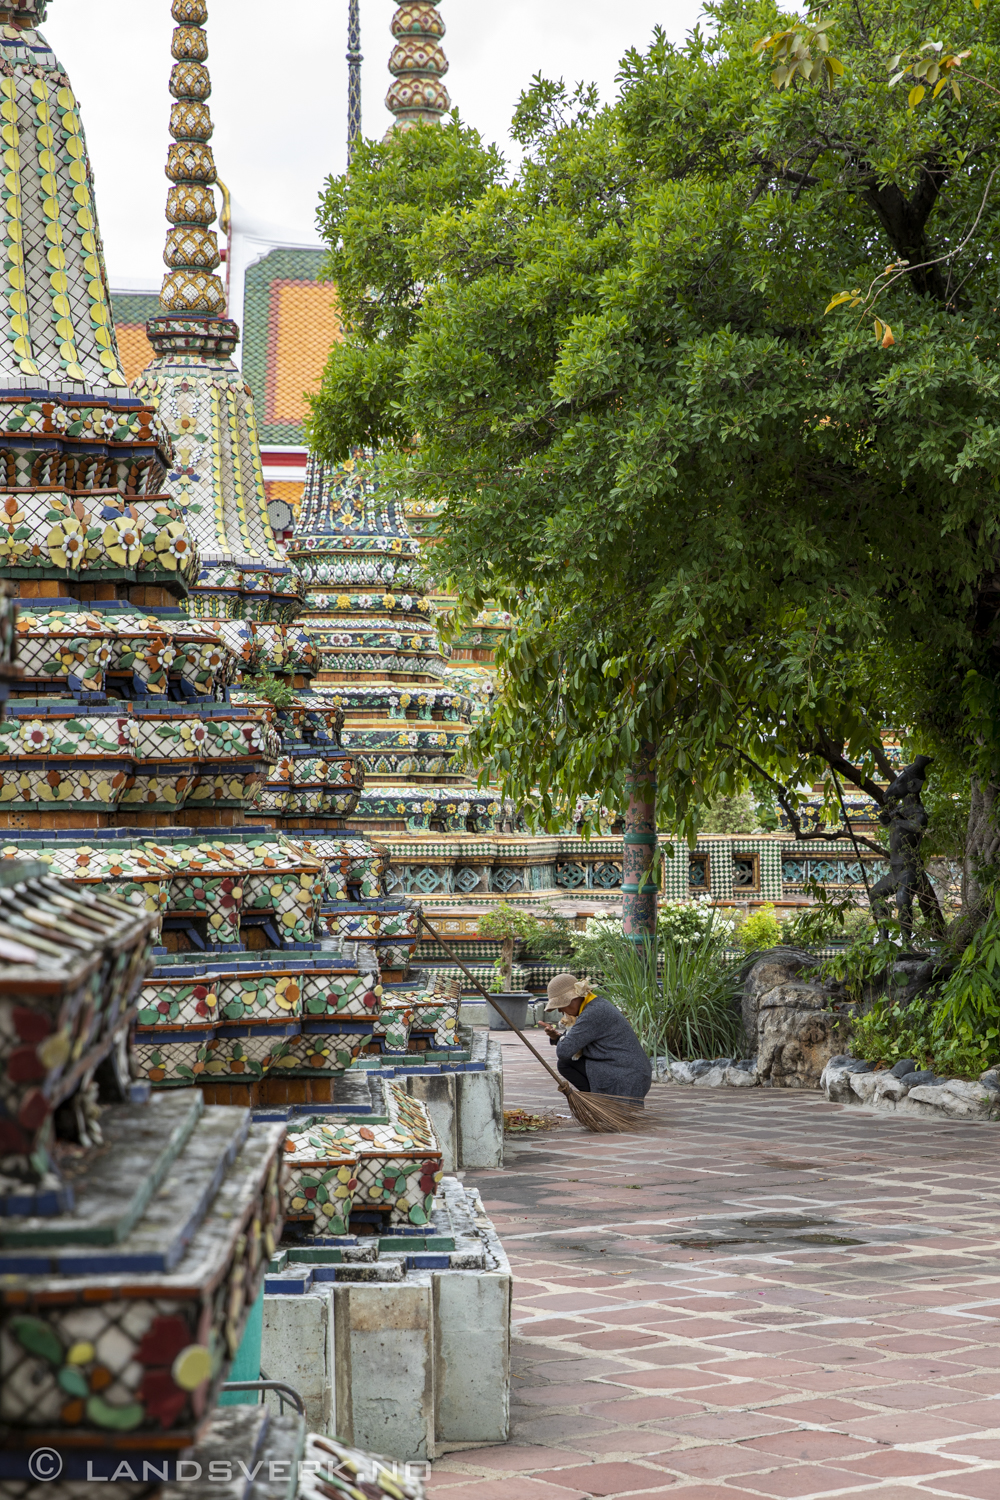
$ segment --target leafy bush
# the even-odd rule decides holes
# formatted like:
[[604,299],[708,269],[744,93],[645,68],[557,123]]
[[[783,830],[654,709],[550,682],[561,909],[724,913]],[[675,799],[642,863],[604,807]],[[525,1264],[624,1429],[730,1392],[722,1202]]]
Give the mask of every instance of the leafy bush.
[[817,971],[820,977],[835,979],[845,985],[847,998],[856,1004],[861,1004],[872,987],[883,988],[901,954],[901,941],[897,931],[891,931],[890,938],[884,939],[879,936],[877,930],[869,926],[851,942],[847,948],[821,965]]
[[723,937],[734,932],[737,924],[734,916],[725,915],[712,905],[710,897],[705,896],[690,900],[667,900],[662,903],[659,910],[657,924],[657,934],[665,941],[677,943],[687,941],[700,941],[707,936]]
[[[889,987],[853,1025],[852,1051],[869,1061],[891,1064],[908,1056],[940,1073],[976,1077],[1000,1059],[1000,891],[994,895],[992,911],[942,986],[903,1005]],[[899,933],[891,929],[888,939],[857,938],[845,951],[821,966],[824,975],[845,981],[849,998],[860,1003],[873,988],[890,986],[892,967],[902,954]]]
[[767,903],[755,911],[748,914],[736,933],[736,943],[743,953],[747,954],[778,946],[783,942],[782,929],[773,904]]
[[914,1058],[920,1068],[929,1067],[939,1074],[977,1079],[984,1070],[1000,1061],[1000,1046],[998,1042],[1000,1013],[996,1012],[984,1023],[981,1032],[968,1018],[955,1029],[948,1005],[942,1004],[939,996],[923,995],[908,1005],[902,1005],[889,994],[877,999],[868,1013],[858,1018],[854,1024],[851,1049],[854,1054],[874,1063],[884,1063],[888,1066],[904,1058]]
[[619,918],[608,916],[588,918],[583,933],[572,929],[568,934],[573,959],[569,966],[578,975],[597,974],[606,946],[622,938],[622,924]]
[[946,1039],[951,1052],[969,1060],[973,1071],[981,1072],[997,1060],[1000,1050],[997,1039],[1000,1034],[1000,887],[992,893],[992,910],[962,954],[956,967],[941,989],[934,1013],[934,1037]]
[[532,927],[524,936],[526,954],[533,958],[551,959],[571,957],[573,952],[571,929],[566,918],[546,918],[541,920],[531,917]]

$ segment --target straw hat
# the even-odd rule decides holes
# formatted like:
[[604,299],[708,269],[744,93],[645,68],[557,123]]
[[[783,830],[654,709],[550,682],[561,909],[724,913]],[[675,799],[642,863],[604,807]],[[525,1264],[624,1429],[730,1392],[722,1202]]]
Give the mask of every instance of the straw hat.
[[552,977],[547,986],[547,1000],[546,1011],[558,1011],[566,1008],[579,998],[584,998],[591,990],[591,985],[585,980],[580,980],[570,973],[562,973]]

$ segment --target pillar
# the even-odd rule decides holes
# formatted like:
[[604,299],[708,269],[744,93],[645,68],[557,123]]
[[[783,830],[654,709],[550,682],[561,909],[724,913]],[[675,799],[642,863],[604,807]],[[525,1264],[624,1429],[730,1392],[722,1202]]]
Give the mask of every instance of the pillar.
[[625,823],[623,868],[623,931],[625,936],[637,943],[655,935],[657,911],[657,888],[651,879],[657,844],[655,813],[656,781],[653,763],[654,745],[646,743],[626,776],[627,807]]

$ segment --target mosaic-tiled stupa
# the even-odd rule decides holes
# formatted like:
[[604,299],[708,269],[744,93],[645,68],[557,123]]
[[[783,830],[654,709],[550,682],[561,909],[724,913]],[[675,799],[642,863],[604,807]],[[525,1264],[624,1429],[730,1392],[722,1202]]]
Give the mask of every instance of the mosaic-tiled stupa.
[[[155,356],[136,386],[136,392],[157,409],[174,444],[175,464],[170,473],[171,490],[183,510],[201,559],[201,570],[191,594],[190,613],[203,618],[287,624],[297,612],[302,590],[294,570],[289,568],[268,520],[255,412],[250,389],[230,358],[239,340],[239,327],[226,317],[226,292],[216,271],[221,262],[216,236],[215,163],[210,142],[214,129],[210,108],[206,0],[174,0],[173,66],[170,77],[172,142],[165,171],[172,184],[167,199],[168,231],[164,259],[169,268],[161,290],[160,313],[146,328]],[[238,649],[256,640],[269,652],[282,631],[244,629],[223,632]]]
[[[0,856],[41,862],[98,895],[111,893],[152,916],[155,966],[142,992],[133,1064],[159,1090],[199,1083],[211,1101],[289,1106],[329,1103],[336,1080],[363,1050],[373,1057],[453,1044],[457,998],[408,987],[384,996],[384,984],[406,984],[418,917],[409,902],[384,897],[385,853],[347,826],[365,782],[359,758],[339,744],[340,708],[317,701],[289,714],[250,691],[235,702],[231,687],[263,654],[295,680],[294,663],[278,660],[275,613],[296,597],[288,562],[265,556],[274,540],[265,516],[251,401],[227,354],[237,330],[222,314],[207,203],[213,170],[208,144],[203,0],[174,0],[174,105],[163,310],[150,331],[162,343],[137,397],[120,385],[87,152],[74,97],[57,61],[36,32],[11,26],[0,38],[9,72],[8,168],[24,192],[7,203],[21,230],[9,249],[11,297],[31,288],[4,355],[0,449],[7,465],[0,571],[19,595],[18,642],[21,675],[0,730]],[[223,587],[219,570],[202,570],[199,546],[216,558],[236,535],[245,545],[234,557],[264,557],[259,591]],[[66,318],[75,332],[54,345],[49,328]],[[248,651],[245,630],[273,632]]]
[[437,7],[437,0],[403,0],[392,17],[391,28],[395,43],[388,67],[393,76],[385,101],[387,109],[395,116],[394,129],[420,123],[437,123],[450,108],[451,100],[443,81],[449,67],[440,42],[446,29]]
[[372,462],[359,455],[337,471],[314,463],[288,552],[306,582],[307,596],[302,626],[314,640],[318,667],[309,694],[299,696],[299,704],[325,704],[344,713],[343,746],[358,757],[366,776],[355,816],[367,826],[382,831],[394,830],[483,833],[494,829],[500,805],[493,791],[480,789],[453,763],[468,738],[475,703],[450,678],[446,648],[438,638],[417,542],[409,533],[401,504],[380,494]]

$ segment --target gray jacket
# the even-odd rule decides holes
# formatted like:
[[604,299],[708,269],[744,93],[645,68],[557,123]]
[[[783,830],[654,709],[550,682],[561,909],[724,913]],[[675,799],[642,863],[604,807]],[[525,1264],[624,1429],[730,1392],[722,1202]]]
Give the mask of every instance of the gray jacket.
[[651,1064],[626,1017],[608,1000],[598,996],[586,1006],[556,1046],[557,1057],[564,1061],[570,1061],[581,1052],[592,1092],[642,1100],[650,1089],[652,1078]]

